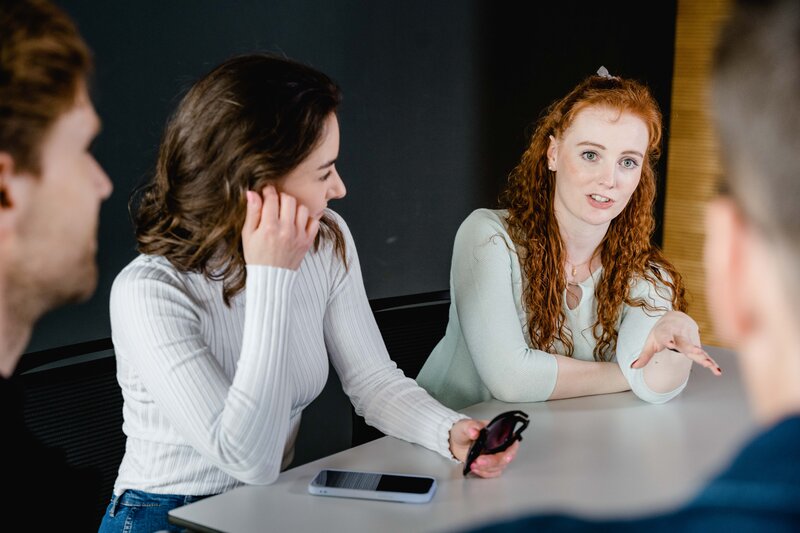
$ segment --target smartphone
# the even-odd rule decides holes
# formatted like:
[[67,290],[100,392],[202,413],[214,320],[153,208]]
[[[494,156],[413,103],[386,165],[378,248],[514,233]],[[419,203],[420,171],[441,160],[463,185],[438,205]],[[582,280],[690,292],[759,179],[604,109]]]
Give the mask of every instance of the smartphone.
[[437,487],[436,481],[433,477],[390,473],[350,471],[331,469],[323,469],[313,478],[308,487],[310,493],[316,495],[367,499],[413,503],[425,503],[430,501]]

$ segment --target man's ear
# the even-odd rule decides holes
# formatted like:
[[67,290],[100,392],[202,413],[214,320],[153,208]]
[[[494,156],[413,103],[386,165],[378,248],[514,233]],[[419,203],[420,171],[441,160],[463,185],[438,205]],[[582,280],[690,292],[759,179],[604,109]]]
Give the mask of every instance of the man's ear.
[[13,205],[12,193],[10,190],[11,179],[14,174],[14,162],[12,157],[7,152],[0,152],[0,210],[10,209]]
[[706,213],[706,235],[704,256],[706,295],[717,335],[728,344],[737,344],[749,331],[752,325],[751,310],[746,294],[746,257],[750,232],[738,206],[730,198],[718,198],[709,203]]
[[9,153],[0,151],[0,237],[5,237],[10,233],[15,232],[22,214],[30,204],[35,181],[29,173],[20,174],[13,158]]

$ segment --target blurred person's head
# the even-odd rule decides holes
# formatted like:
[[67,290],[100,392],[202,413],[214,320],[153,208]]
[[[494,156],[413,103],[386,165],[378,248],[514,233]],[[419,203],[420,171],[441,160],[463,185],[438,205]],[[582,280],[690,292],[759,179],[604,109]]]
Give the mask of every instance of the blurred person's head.
[[10,374],[30,334],[33,323],[45,312],[59,305],[88,298],[97,284],[96,252],[99,205],[111,193],[111,183],[90,152],[89,146],[101,127],[87,92],[87,78],[92,66],[89,51],[70,19],[50,3],[38,0],[3,1],[0,6],[0,164],[0,333],[4,343],[0,348],[0,373]]
[[707,218],[706,279],[709,300],[719,335],[739,352],[744,376],[757,416],[766,423],[788,413],[800,411],[800,232],[800,4],[794,0],[767,2],[740,2],[721,34],[713,69],[713,112],[720,140],[724,170],[721,182],[722,195],[710,205]]
[[198,81],[183,98],[166,126],[154,175],[132,200],[139,252],[164,256],[177,270],[200,272],[210,279],[222,279],[225,303],[245,287],[246,273],[241,234],[245,219],[248,190],[260,192],[268,185],[274,185],[278,191],[292,195],[321,223],[316,245],[328,240],[345,260],[343,236],[335,221],[325,211],[328,201],[344,196],[346,190],[335,166],[339,148],[339,130],[336,112],[341,99],[340,88],[325,73],[291,60],[267,54],[252,54],[227,60]]

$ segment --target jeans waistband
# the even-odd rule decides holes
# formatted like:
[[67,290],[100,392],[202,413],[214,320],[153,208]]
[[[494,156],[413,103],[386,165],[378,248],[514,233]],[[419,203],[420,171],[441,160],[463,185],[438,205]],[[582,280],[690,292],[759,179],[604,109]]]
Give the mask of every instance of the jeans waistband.
[[119,495],[113,494],[109,511],[109,516],[114,517],[120,505],[151,507],[165,506],[176,507],[188,504],[209,497],[205,495],[201,496],[189,495],[163,494],[153,493],[137,490],[128,489]]

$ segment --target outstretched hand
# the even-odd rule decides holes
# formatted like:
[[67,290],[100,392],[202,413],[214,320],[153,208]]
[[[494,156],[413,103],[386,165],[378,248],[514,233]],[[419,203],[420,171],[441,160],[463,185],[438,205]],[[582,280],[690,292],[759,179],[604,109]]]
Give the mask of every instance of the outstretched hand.
[[264,188],[261,194],[253,191],[247,191],[247,210],[242,232],[242,242],[245,260],[247,265],[267,265],[297,270],[316,237],[319,227],[319,221],[309,215],[308,209],[303,205],[299,205],[293,196],[283,193],[278,194],[274,186],[270,185]]
[[714,374],[718,376],[722,374],[722,370],[710,355],[702,348],[699,335],[699,329],[696,322],[685,313],[677,311],[670,311],[663,315],[652,329],[646,341],[639,358],[631,364],[631,368],[637,369],[645,367],[656,353],[666,349],[679,353],[690,359],[701,366],[707,368]]
[[[488,421],[484,420],[462,419],[455,423],[450,430],[450,450],[453,456],[463,463],[466,459],[470,447],[474,440],[478,438],[481,429],[487,425]],[[481,455],[472,463],[470,472],[480,477],[487,478],[492,478],[500,476],[505,468],[513,461],[519,447],[519,440],[504,451],[494,454]]]

